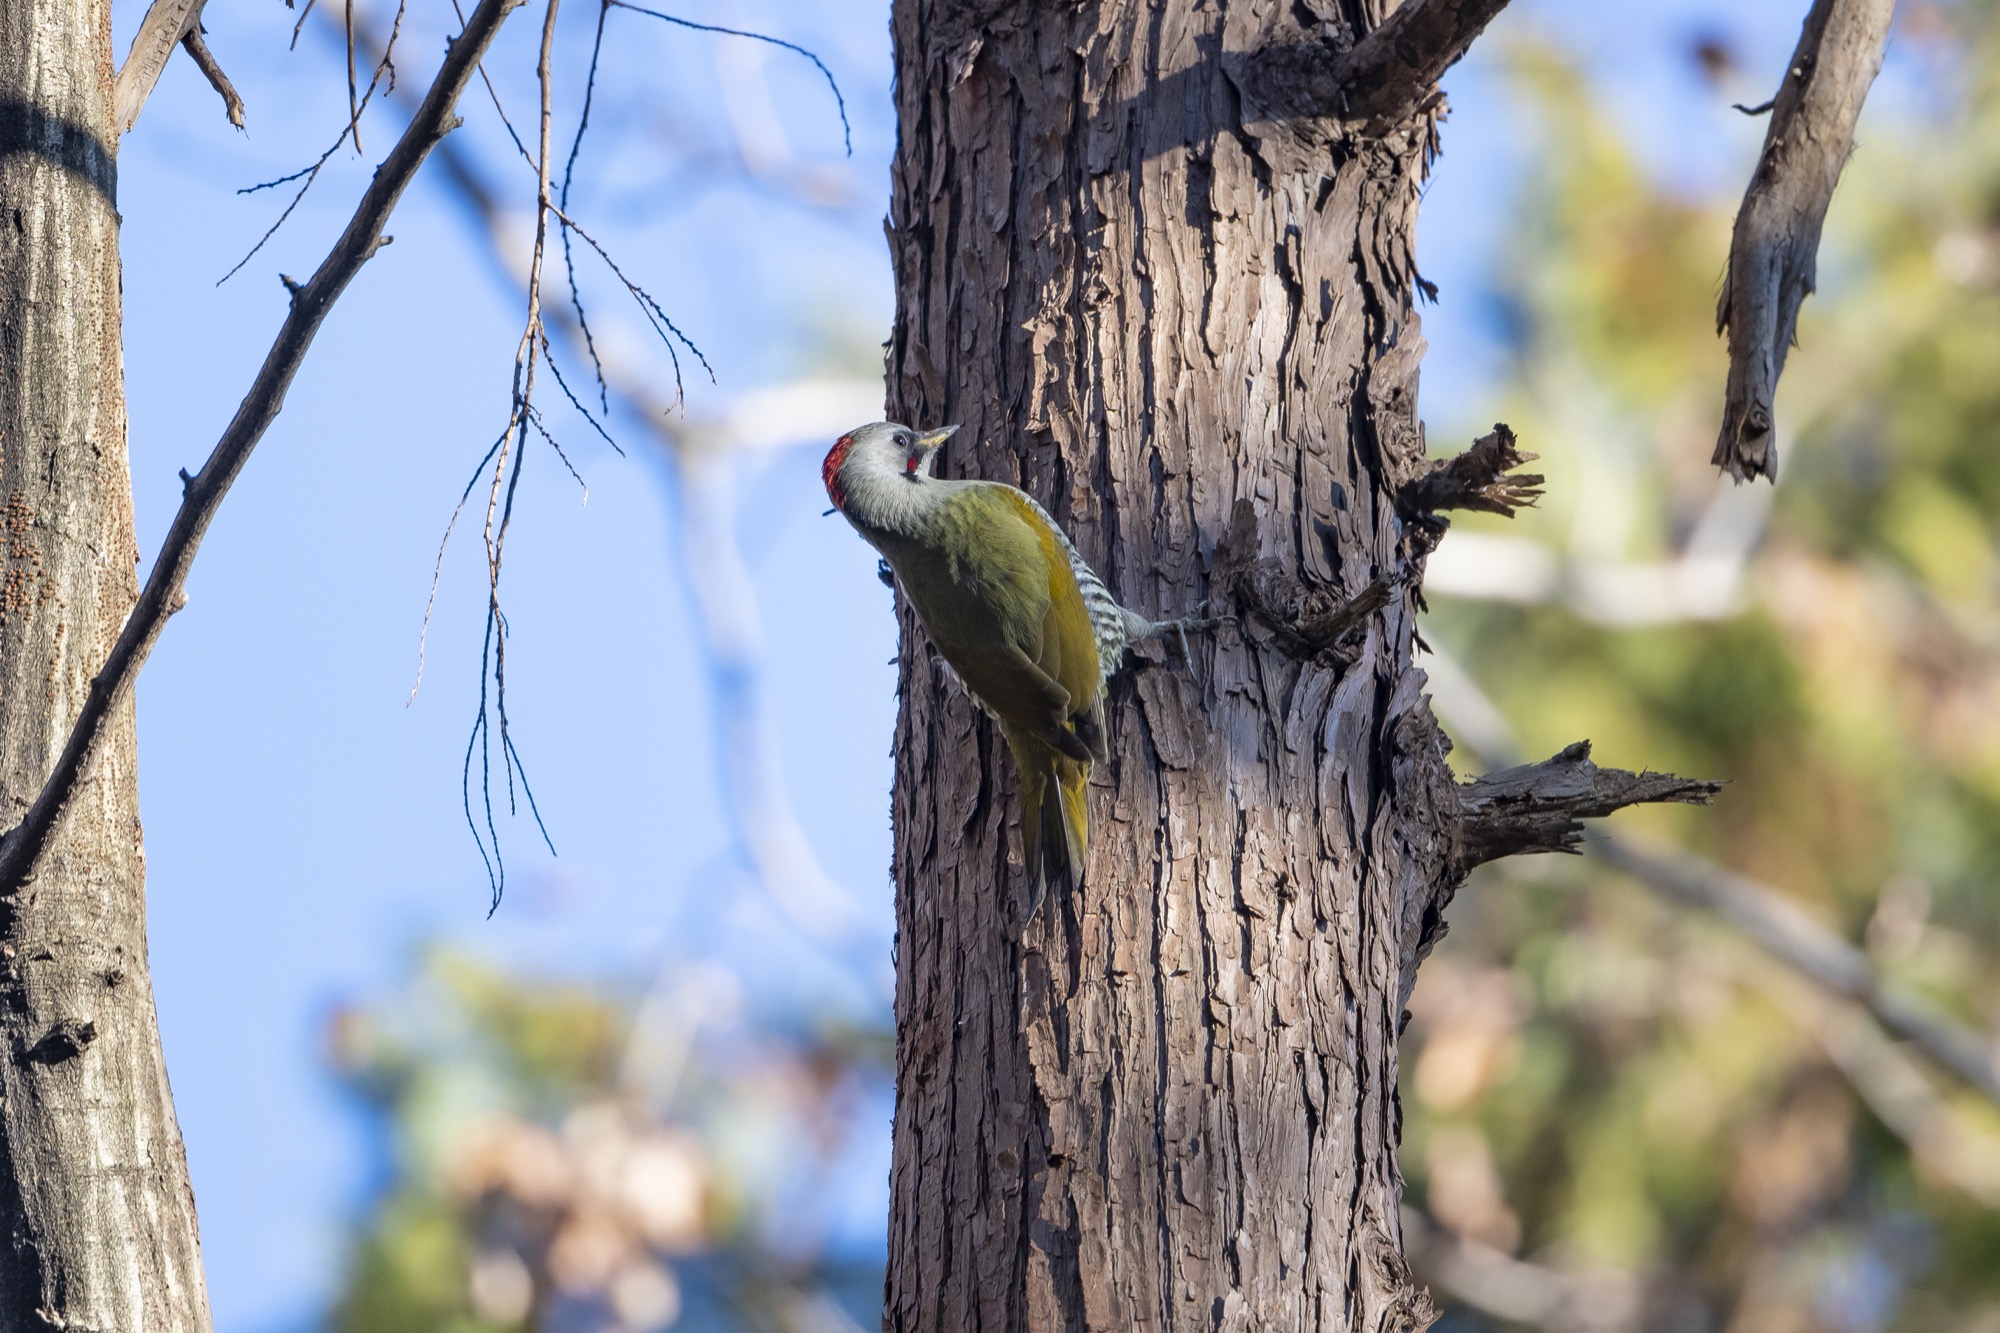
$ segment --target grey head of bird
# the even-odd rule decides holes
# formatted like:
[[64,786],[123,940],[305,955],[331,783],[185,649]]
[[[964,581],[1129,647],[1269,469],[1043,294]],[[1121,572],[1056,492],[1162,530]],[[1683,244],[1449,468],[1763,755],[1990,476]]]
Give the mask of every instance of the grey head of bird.
[[867,512],[887,505],[893,508],[908,494],[897,495],[895,487],[932,481],[930,471],[937,449],[959,429],[957,424],[922,433],[896,422],[875,422],[855,428],[838,438],[822,463],[822,476],[830,501],[851,518],[867,518]]

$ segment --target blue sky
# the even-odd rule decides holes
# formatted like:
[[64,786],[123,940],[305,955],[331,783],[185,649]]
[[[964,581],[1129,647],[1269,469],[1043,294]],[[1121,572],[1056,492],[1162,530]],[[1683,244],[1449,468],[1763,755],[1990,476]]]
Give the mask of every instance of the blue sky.
[[[391,222],[395,242],[370,264],[328,322],[280,417],[226,504],[138,693],[153,967],[170,1069],[195,1180],[217,1324],[226,1333],[295,1328],[310,1322],[336,1274],[343,1226],[369,1186],[373,1150],[323,1069],[320,1031],[331,1006],[390,986],[420,942],[443,936],[524,967],[644,977],[675,957],[727,957],[765,1005],[838,1004],[881,1015],[889,998],[888,790],[895,630],[872,554],[822,510],[814,447],[779,453],[744,483],[740,531],[764,618],[766,683],[794,804],[823,865],[861,906],[853,926],[833,944],[801,933],[758,889],[738,857],[715,758],[709,678],[696,645],[669,473],[639,447],[621,459],[575,424],[563,432],[590,498],[543,449],[531,456],[507,566],[513,717],[560,858],[551,859],[523,820],[504,826],[511,892],[490,921],[486,879],[460,810],[460,766],[477,690],[483,591],[476,527],[461,529],[444,567],[423,692],[406,707],[437,542],[464,481],[502,421],[521,311],[442,187],[420,181]],[[716,417],[747,391],[797,377],[840,340],[862,348],[886,335],[893,302],[881,230],[893,139],[885,5],[696,1],[673,11],[810,45],[839,77],[854,130],[850,160],[819,74],[780,52],[760,65],[770,101],[741,100],[749,56],[718,39],[619,13],[578,207],[707,353],[718,383],[690,380],[690,416]],[[141,550],[152,550],[179,499],[178,468],[197,466],[236,404],[284,311],[278,273],[309,273],[393,134],[393,118],[365,127],[366,161],[342,152],[282,233],[231,282],[214,285],[277,215],[280,196],[233,192],[312,161],[345,118],[345,93],[327,28],[310,18],[295,54],[284,53],[295,12],[265,5],[210,11],[211,41],[248,103],[248,133],[233,132],[190,62],[178,56],[120,155],[131,442]],[[1725,105],[1775,86],[1805,3],[1517,1],[1447,85],[1455,107],[1420,227],[1420,263],[1444,297],[1426,316],[1425,412],[1437,441],[1480,422],[1499,362],[1479,295],[1505,214],[1506,180],[1531,145],[1496,66],[1504,42],[1533,30],[1558,37],[1594,70],[1604,114],[1634,135],[1658,174],[1692,192],[1739,188],[1762,131]],[[490,63],[518,118],[526,116],[537,10],[517,15]],[[1745,85],[1721,97],[1696,76],[1688,47],[1706,32],[1727,36],[1745,65]],[[571,113],[594,10],[581,3],[563,13],[560,108]],[[444,32],[430,6],[409,20],[407,78],[426,78]],[[499,171],[513,167],[483,95],[468,105],[466,136]],[[144,6],[117,0],[120,53]],[[751,176],[738,169],[736,142],[765,155]],[[799,173],[832,204],[796,203]]]

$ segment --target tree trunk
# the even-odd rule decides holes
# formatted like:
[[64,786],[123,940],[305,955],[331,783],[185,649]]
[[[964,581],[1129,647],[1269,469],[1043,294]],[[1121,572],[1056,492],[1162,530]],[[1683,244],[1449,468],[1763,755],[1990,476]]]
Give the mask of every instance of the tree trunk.
[[[1430,103],[1395,125],[1263,122],[1238,77],[1240,52],[1299,38],[1306,6],[1281,0],[1019,3],[1002,0],[897,0],[893,18],[900,127],[890,237],[899,302],[888,368],[890,407],[905,422],[964,422],[940,472],[1016,482],[1045,503],[1122,600],[1148,615],[1243,611],[1241,570],[1332,607],[1374,588],[1381,605],[1340,653],[1310,652],[1249,622],[1119,678],[1110,697],[1111,762],[1093,774],[1087,883],[1075,897],[1053,899],[1019,946],[1002,927],[1023,910],[1014,778],[992,726],[953,690],[905,607],[895,795],[898,1070],[886,1326],[896,1330],[1420,1329],[1434,1314],[1401,1259],[1397,1037],[1408,991],[1455,877],[1452,779],[1412,659],[1417,526],[1399,519],[1394,496],[1423,469],[1411,227],[1436,124]],[[1377,0],[1352,0],[1324,28],[1366,29],[1382,17]]]
[[[7,542],[0,586],[0,791],[15,822],[35,797],[136,594],[136,553],[126,452],[109,4],[101,0],[8,0],[0,6],[0,485]],[[185,1156],[170,1098],[150,986],[132,710],[128,700],[104,731],[94,768],[77,790],[29,881],[0,911],[0,1330],[206,1330],[210,1324]]]

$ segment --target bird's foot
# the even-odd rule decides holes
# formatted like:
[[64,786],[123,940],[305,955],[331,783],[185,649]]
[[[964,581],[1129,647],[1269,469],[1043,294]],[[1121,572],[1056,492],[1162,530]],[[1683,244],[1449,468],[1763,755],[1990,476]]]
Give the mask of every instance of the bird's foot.
[[1210,632],[1223,626],[1238,624],[1235,616],[1212,617],[1205,614],[1209,603],[1205,600],[1189,615],[1162,621],[1148,621],[1146,637],[1172,635],[1178,642],[1184,663],[1192,664],[1192,657],[1188,634]]

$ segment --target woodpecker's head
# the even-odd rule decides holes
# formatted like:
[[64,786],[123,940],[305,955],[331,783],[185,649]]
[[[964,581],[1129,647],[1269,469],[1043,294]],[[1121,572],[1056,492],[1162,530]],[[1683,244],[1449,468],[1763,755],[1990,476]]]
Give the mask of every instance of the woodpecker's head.
[[913,484],[929,479],[929,469],[936,450],[960,428],[954,424],[923,434],[898,423],[878,422],[859,427],[838,438],[822,463],[822,477],[833,505],[845,510],[854,477],[864,475],[872,482],[896,478]]

